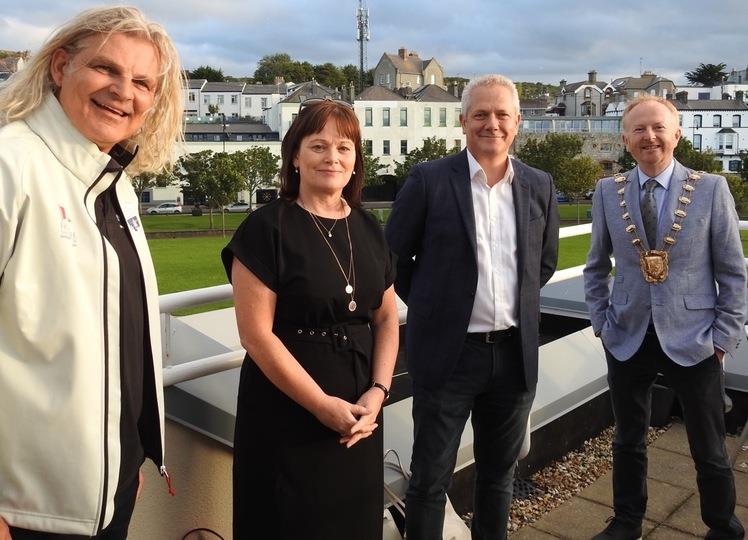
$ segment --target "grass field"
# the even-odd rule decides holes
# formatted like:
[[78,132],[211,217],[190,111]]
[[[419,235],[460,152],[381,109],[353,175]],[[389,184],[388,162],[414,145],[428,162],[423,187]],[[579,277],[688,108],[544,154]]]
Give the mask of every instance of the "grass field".
[[[220,258],[220,252],[230,239],[230,234],[225,237],[198,237],[171,239],[151,239],[149,243],[158,279],[159,292],[163,294],[228,283]],[[584,264],[590,241],[590,235],[585,235],[560,240],[558,270]],[[230,306],[231,301],[181,311],[176,314],[182,315]],[[150,218],[168,220],[199,219],[185,216],[146,216]],[[744,252],[748,253],[748,231],[740,231]],[[234,214],[232,218],[245,217]],[[575,208],[575,205],[567,205]]]
[[[193,216],[189,214],[169,215],[142,215],[141,219],[145,232],[195,230],[210,230],[209,218],[208,214],[204,212],[203,216]],[[226,213],[226,230],[235,230],[247,215],[243,213],[234,213],[232,214]],[[214,213],[213,219],[214,223],[213,229],[220,230],[221,226],[221,217],[220,213]]]

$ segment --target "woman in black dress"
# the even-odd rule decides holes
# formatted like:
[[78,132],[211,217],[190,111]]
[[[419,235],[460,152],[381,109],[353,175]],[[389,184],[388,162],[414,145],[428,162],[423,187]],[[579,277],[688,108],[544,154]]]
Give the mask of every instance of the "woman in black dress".
[[234,448],[234,537],[238,540],[261,539],[379,540],[382,536],[382,405],[388,394],[398,346],[398,318],[393,287],[394,268],[378,222],[360,208],[363,167],[359,123],[350,105],[326,99],[305,101],[282,144],[281,198],[249,215],[221,255],[232,282],[241,343],[248,353],[241,371]]

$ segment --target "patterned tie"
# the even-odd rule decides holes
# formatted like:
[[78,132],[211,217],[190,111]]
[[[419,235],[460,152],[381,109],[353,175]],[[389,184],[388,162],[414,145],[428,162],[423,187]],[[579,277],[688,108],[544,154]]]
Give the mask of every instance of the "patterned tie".
[[646,235],[650,249],[655,249],[658,216],[656,200],[654,194],[654,190],[657,185],[657,181],[652,177],[645,182],[645,193],[642,202],[641,211],[642,209],[642,218]]

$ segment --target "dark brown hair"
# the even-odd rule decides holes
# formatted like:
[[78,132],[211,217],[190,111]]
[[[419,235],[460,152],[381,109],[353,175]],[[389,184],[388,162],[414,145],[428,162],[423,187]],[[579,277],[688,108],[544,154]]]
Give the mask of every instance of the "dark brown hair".
[[287,200],[292,201],[296,200],[299,194],[300,177],[293,164],[294,157],[298,154],[301,142],[307,136],[321,132],[329,121],[335,121],[340,135],[348,138],[354,143],[356,157],[352,176],[344,188],[342,194],[347,203],[352,207],[361,207],[361,195],[364,177],[360,127],[358,119],[351,107],[331,100],[324,100],[301,108],[299,113],[282,141],[281,152],[282,162],[280,174],[280,195]]

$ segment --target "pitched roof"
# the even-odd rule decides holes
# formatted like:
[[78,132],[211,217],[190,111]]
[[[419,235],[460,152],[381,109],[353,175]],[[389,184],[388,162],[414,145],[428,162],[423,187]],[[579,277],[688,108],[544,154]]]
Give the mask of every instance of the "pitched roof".
[[424,102],[459,102],[461,100],[442,88],[434,84],[430,84],[426,85],[423,85],[415,89],[412,94],[412,99]]
[[242,92],[246,84],[242,82],[207,82],[202,89],[203,92]]
[[207,79],[188,79],[187,82],[187,87],[190,89],[200,89],[207,83]]
[[281,84],[248,84],[244,87],[243,94],[259,95],[280,94],[286,94],[288,86],[285,82]]
[[299,103],[310,98],[319,98],[330,97],[334,99],[340,99],[340,92],[319,84],[315,80],[303,83],[296,86],[291,94],[290,94],[279,103]]
[[611,84],[617,90],[645,90],[661,82],[674,84],[672,80],[650,73],[646,73],[639,77],[622,77],[614,80]]
[[399,94],[382,86],[378,86],[371,86],[363,90],[359,95],[355,97],[356,101],[360,100],[367,101],[404,101],[405,99]]
[[567,92],[574,92],[583,86],[587,86],[589,85],[597,87],[601,91],[608,85],[603,81],[590,82],[589,80],[582,81],[573,83],[568,83],[562,87]]
[[748,111],[748,105],[744,102],[732,99],[730,100],[688,100],[685,104],[677,99],[670,100],[677,110],[706,111]]
[[404,58],[403,58],[397,54],[384,53],[384,57],[388,58],[398,71],[409,74],[421,74],[425,63],[420,58],[417,53],[411,52]]

